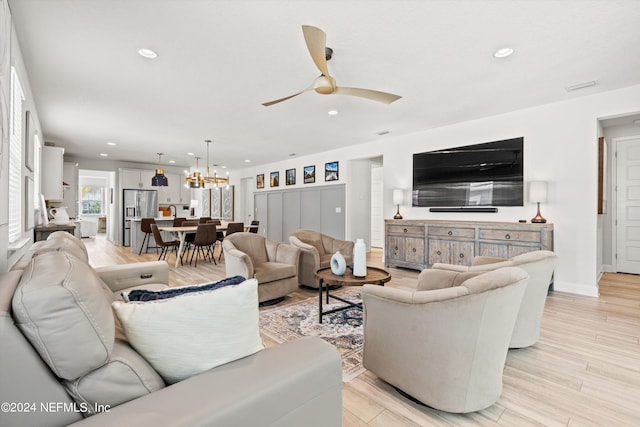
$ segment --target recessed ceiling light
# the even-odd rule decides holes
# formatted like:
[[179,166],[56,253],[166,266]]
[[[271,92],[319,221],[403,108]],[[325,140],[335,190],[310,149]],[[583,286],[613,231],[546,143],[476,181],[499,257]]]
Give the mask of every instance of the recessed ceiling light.
[[513,54],[514,53],[514,49],[509,47],[505,47],[499,49],[494,52],[493,56],[497,58],[504,58],[509,56]]
[[109,156],[108,155],[107,153],[100,153],[100,156],[105,157]]
[[570,86],[565,88],[567,92],[568,91],[573,91],[594,86],[597,84],[597,81],[587,81],[589,82],[585,82]]
[[187,155],[192,156],[195,154],[192,152],[188,152]]
[[225,165],[221,166],[222,169],[227,169],[227,166],[223,166]]
[[249,159],[244,160],[245,163],[249,163],[252,161]]
[[175,160],[170,160],[169,163],[171,164],[175,164]]
[[146,48],[142,48],[138,50],[138,54],[144,57],[149,59],[153,59],[157,58],[158,54],[154,51],[150,49]]
[[114,142],[107,142],[106,144],[110,146],[115,146],[118,145]]
[[336,110],[329,110],[327,114],[330,115],[337,115],[340,113]]

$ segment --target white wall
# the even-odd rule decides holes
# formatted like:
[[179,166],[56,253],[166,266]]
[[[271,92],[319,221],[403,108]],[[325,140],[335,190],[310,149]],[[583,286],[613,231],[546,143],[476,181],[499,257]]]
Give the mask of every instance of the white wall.
[[[549,184],[549,202],[541,206],[542,213],[555,228],[555,250],[559,256],[555,279],[555,290],[597,296],[597,161],[598,118],[618,115],[640,110],[640,85],[523,110],[397,137],[387,135],[368,143],[266,165],[232,172],[238,178],[264,173],[267,180],[269,171],[296,167],[301,175],[301,167],[308,164],[316,164],[317,184],[325,161],[340,161],[341,175],[340,182],[349,183],[342,171],[350,160],[384,155],[384,216],[391,219],[395,212],[391,197],[394,187],[410,190],[412,183],[412,154],[435,149],[485,142],[521,136],[525,137],[525,181],[546,180]],[[427,208],[400,207],[405,219],[437,219],[517,222],[520,218],[528,220],[535,215],[535,206],[527,204],[523,207],[503,207],[496,213],[430,213]],[[347,225],[351,222],[351,212],[347,209]]]

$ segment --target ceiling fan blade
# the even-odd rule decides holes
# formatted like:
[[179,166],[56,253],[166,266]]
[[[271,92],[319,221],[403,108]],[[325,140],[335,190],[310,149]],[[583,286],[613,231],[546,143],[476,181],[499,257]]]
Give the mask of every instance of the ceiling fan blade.
[[301,91],[292,95],[279,99],[273,101],[262,103],[263,106],[270,106],[276,104],[294,97],[299,95],[305,92],[313,89],[313,84]]
[[397,100],[401,98],[401,96],[389,93],[378,91],[365,89],[345,87],[336,87],[333,93],[337,94],[355,96],[365,98],[371,100],[380,102],[390,104]]
[[313,26],[303,25],[302,28],[306,44],[310,54],[317,67],[323,75],[328,76],[329,75],[325,53],[326,39],[326,35],[323,30]]
[[294,97],[299,95],[303,93],[305,91],[302,91],[295,94],[276,100],[268,102],[262,103],[263,106],[270,106],[276,104]]

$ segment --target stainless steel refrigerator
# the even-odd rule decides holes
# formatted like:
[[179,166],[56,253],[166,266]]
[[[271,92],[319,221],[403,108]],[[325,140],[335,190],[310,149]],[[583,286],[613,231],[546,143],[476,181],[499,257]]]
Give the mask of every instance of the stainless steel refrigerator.
[[122,216],[124,223],[122,228],[123,232],[123,237],[122,241],[124,246],[130,246],[131,220],[150,217],[155,218],[158,213],[158,196],[156,190],[123,189],[123,214]]

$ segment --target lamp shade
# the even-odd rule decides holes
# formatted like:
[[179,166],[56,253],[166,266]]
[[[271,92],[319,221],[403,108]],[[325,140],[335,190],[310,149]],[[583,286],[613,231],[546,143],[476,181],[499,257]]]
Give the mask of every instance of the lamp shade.
[[531,181],[529,184],[529,202],[534,203],[546,203],[547,199],[547,181]]
[[154,186],[168,186],[168,178],[164,175],[164,171],[161,169],[156,169],[155,174],[152,178],[152,181],[151,185]]
[[399,205],[403,203],[403,190],[401,189],[394,189],[393,192],[393,204]]

